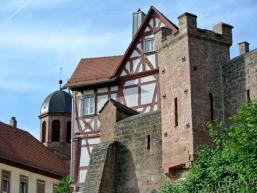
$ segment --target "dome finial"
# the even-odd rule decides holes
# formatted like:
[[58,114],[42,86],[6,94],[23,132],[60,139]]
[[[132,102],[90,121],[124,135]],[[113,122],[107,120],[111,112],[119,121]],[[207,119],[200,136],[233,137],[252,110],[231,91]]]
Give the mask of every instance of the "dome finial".
[[63,84],[62,77],[62,67],[60,67],[60,77],[59,82],[60,86],[60,90],[62,90],[62,82]]

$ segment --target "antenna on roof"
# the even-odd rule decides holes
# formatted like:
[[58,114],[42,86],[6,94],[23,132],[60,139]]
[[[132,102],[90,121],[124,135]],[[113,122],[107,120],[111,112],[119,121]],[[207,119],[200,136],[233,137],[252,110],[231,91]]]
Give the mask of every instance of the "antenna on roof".
[[60,77],[59,82],[60,86],[60,90],[62,90],[62,82],[63,84],[62,77],[62,67],[60,67]]

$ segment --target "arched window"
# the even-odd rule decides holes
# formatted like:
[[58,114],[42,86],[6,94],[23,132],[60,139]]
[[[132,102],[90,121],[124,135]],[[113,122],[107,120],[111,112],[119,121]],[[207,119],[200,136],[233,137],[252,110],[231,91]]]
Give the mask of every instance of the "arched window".
[[52,123],[52,142],[59,142],[60,138],[60,121],[58,120],[54,120]]
[[41,134],[42,136],[41,135],[42,143],[45,143],[46,141],[46,121],[43,121],[42,126],[42,132]]
[[67,143],[71,143],[71,122],[69,122],[71,121],[67,122],[66,135],[66,141]]

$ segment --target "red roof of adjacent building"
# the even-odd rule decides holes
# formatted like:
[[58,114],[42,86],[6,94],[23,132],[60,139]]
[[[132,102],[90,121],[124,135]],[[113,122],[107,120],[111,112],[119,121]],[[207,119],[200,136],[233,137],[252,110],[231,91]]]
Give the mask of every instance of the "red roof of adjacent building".
[[0,122],[0,162],[9,165],[38,173],[47,176],[59,179],[65,176],[69,173],[69,169],[68,165],[57,157],[54,153],[49,150],[28,132],[17,128],[12,127],[9,125]]
[[91,58],[81,59],[81,60],[75,70],[71,77],[65,86],[69,87],[88,83],[92,82],[108,80],[113,74],[115,70],[119,64],[122,58],[122,56],[107,56],[109,57],[105,57]]

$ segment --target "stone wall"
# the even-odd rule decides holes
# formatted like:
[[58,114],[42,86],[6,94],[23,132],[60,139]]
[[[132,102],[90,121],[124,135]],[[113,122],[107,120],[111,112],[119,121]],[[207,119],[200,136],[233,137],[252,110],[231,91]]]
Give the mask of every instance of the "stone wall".
[[158,189],[161,184],[163,178],[161,166],[162,160],[161,122],[160,113],[159,111],[155,112],[137,115],[131,117],[123,120],[117,123],[117,136],[116,140],[119,141],[122,146],[119,150],[117,159],[118,171],[117,176],[120,176],[117,180],[117,193],[145,193],[150,192],[154,189]]
[[227,119],[234,114],[241,104],[247,102],[248,97],[252,100],[257,100],[257,50],[253,50],[253,51],[237,57],[230,61],[230,62],[223,66],[224,89],[225,118]]
[[116,123],[114,129],[116,131],[114,139],[95,146],[93,152],[90,163],[85,185],[87,193],[140,193],[150,192],[153,190],[158,190],[165,177],[162,173],[161,165],[162,161],[162,152],[161,148],[162,144],[161,139],[161,125],[160,111],[132,116]]
[[167,32],[168,28],[162,28],[155,36],[156,50],[158,53],[158,58],[160,70],[161,115],[162,117],[162,134],[163,168],[165,173],[172,176],[178,168],[187,168],[193,158],[195,151],[202,145],[210,144],[211,141],[208,134],[207,123],[213,119],[223,120],[223,98],[222,75],[222,64],[229,62],[229,48],[232,43],[232,26],[221,23],[215,25],[213,31],[205,30],[197,28],[197,23],[196,16],[190,13],[186,13],[178,17],[179,23],[179,28],[178,32],[173,34]]
[[116,159],[116,144],[112,142],[104,142],[106,143],[97,144],[94,148],[92,153],[92,157],[90,161],[89,167],[85,184],[85,192],[88,193],[115,193],[115,169],[116,163],[115,165]]

